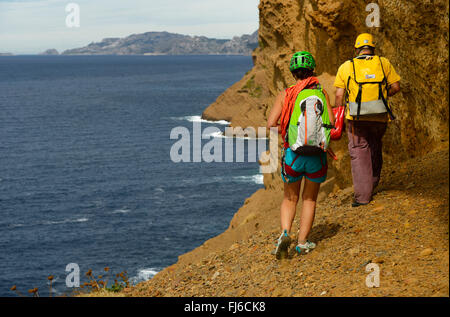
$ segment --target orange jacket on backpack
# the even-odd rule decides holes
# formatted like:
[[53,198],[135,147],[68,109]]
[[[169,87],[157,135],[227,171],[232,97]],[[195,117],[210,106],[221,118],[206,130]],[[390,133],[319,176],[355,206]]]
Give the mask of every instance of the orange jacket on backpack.
[[284,142],[289,123],[298,94],[304,89],[309,88],[319,83],[318,79],[315,77],[309,77],[286,89],[286,95],[283,106],[280,119],[280,123],[282,138]]

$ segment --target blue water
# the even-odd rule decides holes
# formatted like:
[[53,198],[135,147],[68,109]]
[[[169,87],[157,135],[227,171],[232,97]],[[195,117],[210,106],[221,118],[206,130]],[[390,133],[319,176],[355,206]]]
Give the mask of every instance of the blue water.
[[[172,163],[169,150],[176,141],[169,138],[171,129],[180,125],[192,130],[192,121],[228,87],[240,79],[252,66],[250,57],[228,56],[109,56],[54,56],[0,57],[0,296],[16,296],[9,288],[14,284],[23,294],[33,287],[38,287],[42,296],[48,295],[47,275],[55,275],[54,288],[58,294],[69,291],[65,285],[67,263],[77,263],[81,271],[81,284],[87,280],[84,274],[89,268],[99,275],[105,266],[117,273],[126,270],[133,281],[149,278],[162,269],[176,262],[178,256],[196,247],[225,230],[234,214],[246,198],[262,186],[257,163]],[[201,127],[215,126],[222,129],[226,126],[219,123],[203,123]]]

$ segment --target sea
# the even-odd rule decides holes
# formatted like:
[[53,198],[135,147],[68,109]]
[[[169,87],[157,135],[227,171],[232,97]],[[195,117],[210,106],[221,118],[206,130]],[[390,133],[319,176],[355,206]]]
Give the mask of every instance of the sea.
[[[188,131],[188,141],[194,139],[193,126],[214,127],[221,131],[230,123],[223,120],[213,122],[201,119],[201,112],[230,86],[239,80],[252,66],[251,56],[0,56],[0,296],[30,296],[28,289],[38,288],[39,296],[53,296],[71,294],[77,285],[77,277],[81,286],[90,280],[86,273],[91,269],[94,276],[102,275],[111,281],[121,272],[126,272],[130,283],[134,284],[152,278],[157,272],[177,262],[178,257],[226,230],[234,214],[249,196],[264,185],[257,163],[252,160],[241,162],[174,161],[171,151],[179,138],[170,138],[174,130]],[[214,138],[223,139],[217,131],[200,140],[201,147]],[[250,147],[245,146],[243,150],[247,156]]]

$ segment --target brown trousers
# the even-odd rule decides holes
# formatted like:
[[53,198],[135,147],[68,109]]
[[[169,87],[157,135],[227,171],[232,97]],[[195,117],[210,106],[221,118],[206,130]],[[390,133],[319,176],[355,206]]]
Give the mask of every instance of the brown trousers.
[[351,165],[355,200],[360,203],[369,203],[372,198],[373,191],[379,182],[382,168],[382,138],[386,131],[387,123],[382,122],[356,121],[348,120],[348,136],[349,140],[348,147],[351,160]]

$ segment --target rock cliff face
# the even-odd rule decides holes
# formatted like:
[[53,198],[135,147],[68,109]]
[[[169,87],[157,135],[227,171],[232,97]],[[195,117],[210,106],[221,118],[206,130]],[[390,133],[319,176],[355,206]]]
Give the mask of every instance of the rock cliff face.
[[[401,83],[402,91],[391,99],[391,104],[398,119],[390,124],[387,134],[384,139],[386,159],[396,161],[411,157],[419,156],[441,146],[448,140],[448,121],[449,117],[448,104],[448,11],[449,5],[447,1],[416,1],[378,0],[381,26],[370,28],[366,26],[366,17],[371,13],[366,11],[367,1],[279,0],[261,0],[259,7],[260,13],[259,46],[253,53],[254,67],[242,80],[234,85],[221,96],[203,114],[204,118],[231,120],[233,126],[265,126],[267,116],[277,93],[294,82],[288,70],[289,59],[295,51],[308,50],[314,55],[317,65],[316,73],[329,93],[334,95],[333,80],[338,68],[344,61],[353,57],[354,51],[353,47],[355,38],[359,33],[368,32],[374,35],[377,45],[377,54],[384,56],[390,60],[402,78]],[[340,159],[335,165],[338,183],[341,188],[350,184],[349,159],[346,149],[346,135],[333,146]]]
[[134,34],[124,38],[107,38],[97,43],[92,43],[85,47],[63,51],[65,55],[124,55],[147,54],[163,55],[218,54],[250,55],[258,44],[258,37],[256,31],[251,35],[244,35],[240,37],[235,37],[230,40],[213,39],[202,36],[190,36],[165,32],[149,32],[141,34]]

